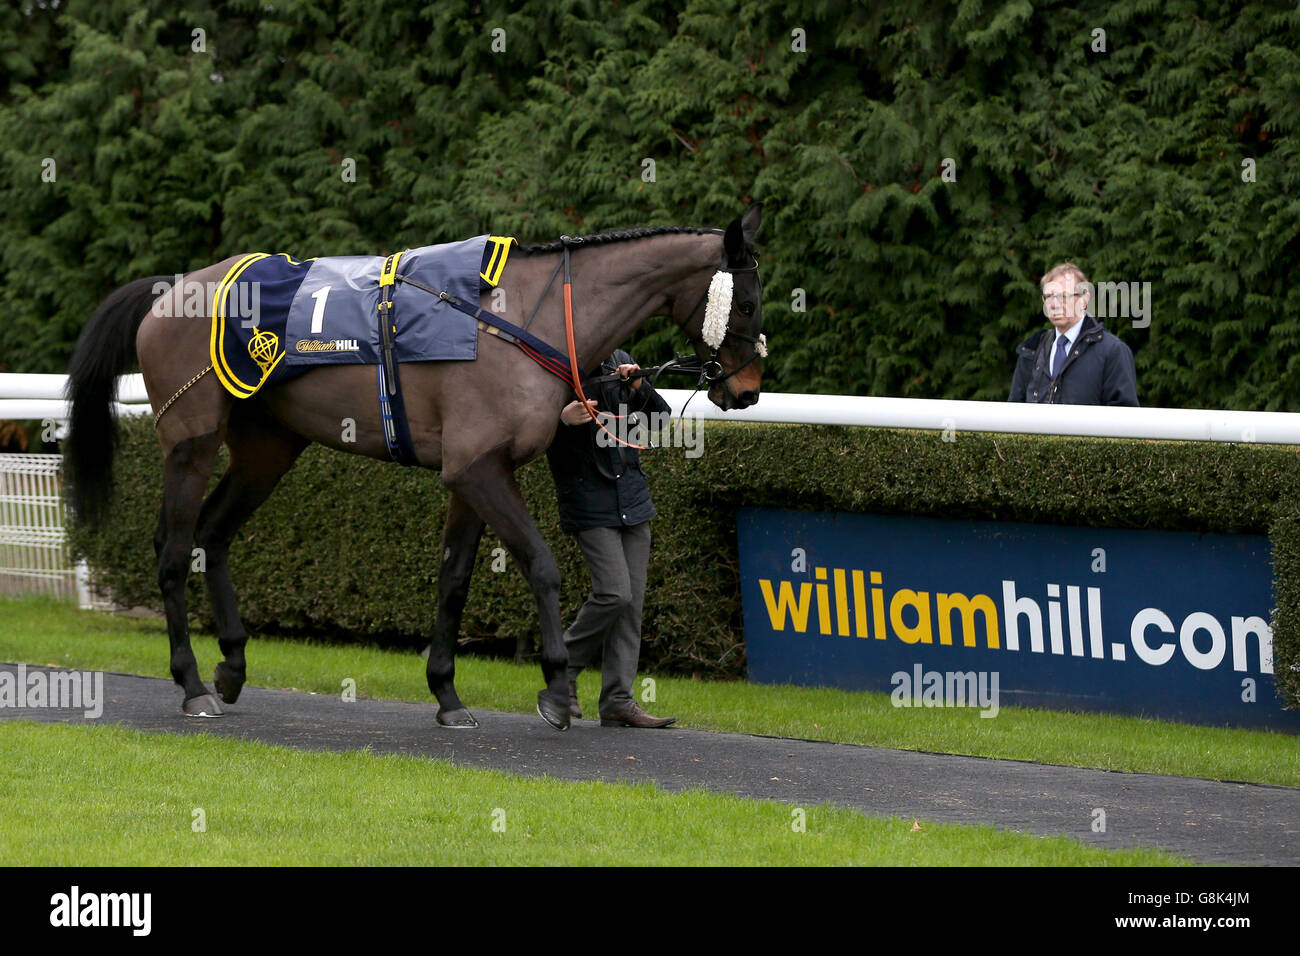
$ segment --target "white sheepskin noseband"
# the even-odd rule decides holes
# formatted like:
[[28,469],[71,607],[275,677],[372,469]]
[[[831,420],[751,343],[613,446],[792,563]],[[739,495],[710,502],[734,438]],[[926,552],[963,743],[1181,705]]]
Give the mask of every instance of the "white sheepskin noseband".
[[719,270],[713,277],[710,284],[701,336],[706,344],[713,349],[719,349],[726,335],[733,295],[733,277],[731,273]]
[[[726,335],[733,298],[733,273],[719,270],[713,277],[710,284],[701,336],[704,342],[712,349],[719,349]],[[759,334],[756,346],[757,355],[766,358],[768,353],[765,335]]]

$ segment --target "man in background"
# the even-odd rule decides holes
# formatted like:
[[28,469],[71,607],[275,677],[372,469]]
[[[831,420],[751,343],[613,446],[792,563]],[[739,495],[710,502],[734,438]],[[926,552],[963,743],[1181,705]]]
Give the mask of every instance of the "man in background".
[[1091,300],[1091,285],[1077,265],[1067,262],[1052,268],[1041,280],[1043,310],[1053,328],[1037,331],[1017,348],[1017,361],[1009,401],[1018,402],[1137,406],[1135,365],[1131,350],[1087,310]]

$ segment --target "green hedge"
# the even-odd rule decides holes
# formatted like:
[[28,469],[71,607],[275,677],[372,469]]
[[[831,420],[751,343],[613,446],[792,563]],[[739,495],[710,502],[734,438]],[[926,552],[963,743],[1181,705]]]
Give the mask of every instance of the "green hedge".
[[[741,505],[1204,532],[1270,534],[1275,570],[1274,652],[1278,686],[1293,704],[1300,698],[1300,463],[1294,448],[1261,445],[962,434],[943,442],[939,433],[819,426],[706,423],[704,455],[688,460],[678,448],[646,452],[647,470],[658,512],[645,609],[643,663],[660,669],[718,677],[743,676],[745,663],[734,514]],[[436,475],[311,447],[232,547],[232,573],[250,631],[294,631],[348,639],[424,641],[437,613],[435,577],[446,493]],[[108,526],[95,535],[73,529],[74,548],[87,556],[105,587],[123,604],[161,607],[151,544],[161,492],[161,457],[147,418],[125,422],[118,462],[118,497]],[[482,542],[464,623],[467,640],[534,640],[537,618],[530,593],[512,561],[505,574],[492,571],[496,538],[488,532]],[[560,531],[549,471],[537,461],[518,474],[530,508],[561,564],[563,618],[573,619],[589,579],[574,541]],[[197,575],[191,575],[193,609],[209,612]]]

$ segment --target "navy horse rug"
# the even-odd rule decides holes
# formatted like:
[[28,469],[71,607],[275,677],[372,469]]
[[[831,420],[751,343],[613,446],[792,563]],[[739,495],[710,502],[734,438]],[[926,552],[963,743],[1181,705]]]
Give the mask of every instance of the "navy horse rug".
[[321,364],[381,364],[381,313],[389,324],[388,337],[395,362],[475,360],[478,340],[476,319],[439,298],[398,279],[408,279],[477,307],[482,292],[497,285],[514,239],[485,235],[463,241],[410,249],[391,256],[325,257],[299,261],[286,254],[255,253],[240,258],[216,288],[210,346],[212,366],[223,386],[235,397],[248,399],[268,383],[279,383]]

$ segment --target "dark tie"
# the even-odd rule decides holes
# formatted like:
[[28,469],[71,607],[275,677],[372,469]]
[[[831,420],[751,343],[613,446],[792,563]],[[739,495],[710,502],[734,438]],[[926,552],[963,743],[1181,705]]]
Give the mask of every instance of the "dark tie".
[[1061,334],[1056,341],[1055,355],[1053,364],[1052,379],[1059,375],[1064,363],[1069,343],[1067,336]]

